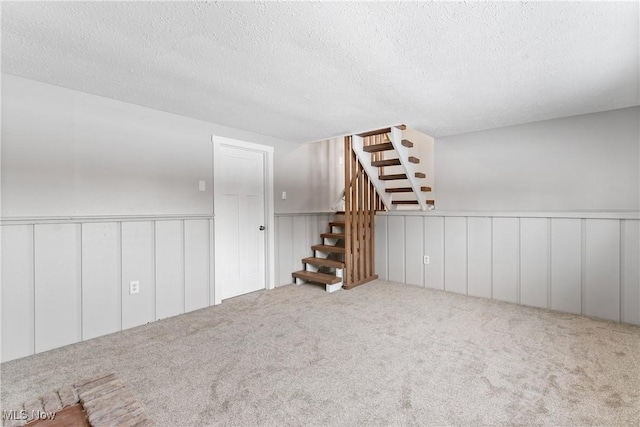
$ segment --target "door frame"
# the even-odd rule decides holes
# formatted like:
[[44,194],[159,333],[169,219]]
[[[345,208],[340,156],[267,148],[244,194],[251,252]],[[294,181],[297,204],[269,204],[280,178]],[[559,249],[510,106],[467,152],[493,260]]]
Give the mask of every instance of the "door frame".
[[[212,174],[213,188],[213,200],[214,230],[220,226],[216,220],[216,194],[220,194],[220,183],[216,178],[217,174],[221,169],[218,163],[221,158],[221,148],[225,147],[261,153],[263,157],[265,222],[266,229],[265,244],[265,289],[274,289],[275,285],[275,240],[274,199],[273,160],[274,147],[225,137],[214,135],[211,136],[213,147],[213,170]],[[223,267],[219,265],[215,253],[217,231],[213,234],[214,259],[214,305],[221,304],[222,284],[217,272]]]

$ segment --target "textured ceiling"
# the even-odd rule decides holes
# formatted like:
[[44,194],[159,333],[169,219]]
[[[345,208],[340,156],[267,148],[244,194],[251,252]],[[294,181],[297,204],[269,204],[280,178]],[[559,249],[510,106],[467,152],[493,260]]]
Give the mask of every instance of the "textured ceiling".
[[439,136],[624,107],[639,105],[639,2],[546,2],[448,3],[278,2],[256,3],[221,2],[2,2],[2,72],[297,142],[312,141],[401,122],[434,136]]

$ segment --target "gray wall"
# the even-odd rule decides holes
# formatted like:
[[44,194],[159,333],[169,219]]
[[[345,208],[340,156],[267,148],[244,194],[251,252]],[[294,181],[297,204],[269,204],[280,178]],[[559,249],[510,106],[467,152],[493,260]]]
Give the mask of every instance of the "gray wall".
[[[337,160],[342,154],[342,145],[330,141],[301,145],[197,120],[13,76],[2,74],[2,217],[141,215],[199,215],[212,213],[212,153],[211,134],[223,136],[275,147],[274,158],[275,212],[310,212],[329,209],[342,187],[342,170]],[[206,192],[197,191],[200,179],[206,182]],[[281,200],[281,191],[287,191],[287,200]]]
[[[340,163],[344,151],[343,140],[340,138],[301,145],[274,160],[275,178],[275,200],[274,207],[276,213],[308,213],[329,211],[344,187],[344,165]],[[283,190],[288,194],[286,200],[281,199]]]
[[[640,223],[637,213],[624,216],[612,214],[544,214],[459,213],[439,214],[435,212],[426,214],[414,213],[394,213],[378,215],[376,219],[376,267],[379,278],[468,295],[631,323],[640,325]],[[429,264],[422,263],[424,255],[429,256]]]
[[435,184],[437,191],[436,210],[523,211],[589,211],[640,210],[640,107],[629,108],[539,122],[440,138],[436,140]]

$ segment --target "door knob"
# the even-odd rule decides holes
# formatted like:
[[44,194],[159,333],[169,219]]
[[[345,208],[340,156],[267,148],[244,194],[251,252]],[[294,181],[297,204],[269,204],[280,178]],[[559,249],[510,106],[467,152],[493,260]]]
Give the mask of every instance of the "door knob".
[[265,230],[265,226],[261,225],[259,228],[260,231],[264,231]]

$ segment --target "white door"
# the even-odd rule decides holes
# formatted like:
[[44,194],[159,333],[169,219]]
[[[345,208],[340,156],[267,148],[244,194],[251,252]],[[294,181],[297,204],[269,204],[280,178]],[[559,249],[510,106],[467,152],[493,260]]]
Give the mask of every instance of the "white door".
[[266,279],[265,240],[266,213],[265,208],[265,153],[220,143],[215,151],[215,186],[214,190],[215,228],[215,266],[216,291],[220,293],[218,301],[265,288]]

